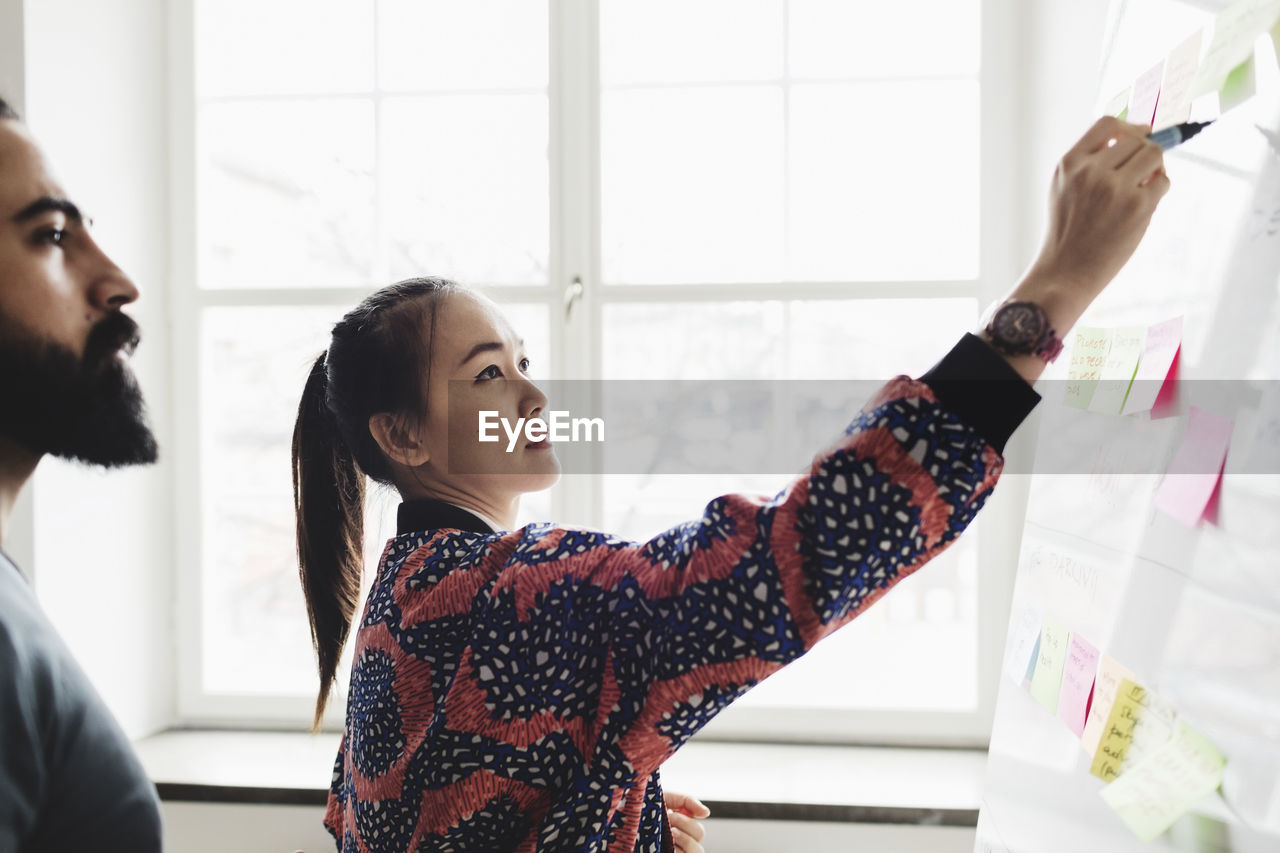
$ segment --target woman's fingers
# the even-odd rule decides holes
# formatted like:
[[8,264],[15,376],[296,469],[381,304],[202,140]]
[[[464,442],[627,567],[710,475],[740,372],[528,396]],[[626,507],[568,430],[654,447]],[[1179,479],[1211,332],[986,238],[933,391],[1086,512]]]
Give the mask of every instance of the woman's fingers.
[[672,834],[672,838],[675,848],[685,853],[706,853],[701,843],[705,836],[705,827],[697,820],[678,811],[668,810],[668,819]]
[[667,808],[681,811],[695,818],[704,818],[710,816],[710,811],[708,807],[696,798],[690,795],[672,791],[664,791],[664,801]]

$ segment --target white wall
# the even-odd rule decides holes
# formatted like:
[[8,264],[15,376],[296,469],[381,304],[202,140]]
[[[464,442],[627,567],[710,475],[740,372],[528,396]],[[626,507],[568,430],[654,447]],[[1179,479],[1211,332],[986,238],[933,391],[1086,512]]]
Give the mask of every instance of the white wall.
[[48,459],[41,463],[34,481],[34,562],[29,565],[39,598],[129,735],[140,736],[164,725],[172,718],[173,603],[171,575],[173,518],[169,458],[173,439],[166,410],[171,385],[166,282],[168,233],[167,15],[164,0],[27,0],[25,7],[25,117],[53,163],[68,193],[96,220],[97,238],[140,288],[143,296],[130,311],[142,328],[143,340],[133,363],[150,404],[163,459],[158,466],[105,473]]

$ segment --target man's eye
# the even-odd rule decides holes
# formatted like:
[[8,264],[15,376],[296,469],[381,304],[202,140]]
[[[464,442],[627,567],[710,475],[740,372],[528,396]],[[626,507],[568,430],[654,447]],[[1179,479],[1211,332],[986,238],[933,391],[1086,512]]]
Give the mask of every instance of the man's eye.
[[38,232],[36,236],[39,243],[50,245],[62,245],[66,237],[66,231],[58,228],[47,228]]

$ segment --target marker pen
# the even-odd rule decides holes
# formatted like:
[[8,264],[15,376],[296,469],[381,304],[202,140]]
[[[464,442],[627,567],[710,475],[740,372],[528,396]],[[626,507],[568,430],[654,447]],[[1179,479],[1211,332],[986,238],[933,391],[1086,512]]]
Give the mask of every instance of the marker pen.
[[1166,128],[1148,135],[1148,139],[1155,142],[1165,150],[1170,149],[1195,136],[1204,128],[1213,123],[1213,119],[1205,122],[1188,122]]

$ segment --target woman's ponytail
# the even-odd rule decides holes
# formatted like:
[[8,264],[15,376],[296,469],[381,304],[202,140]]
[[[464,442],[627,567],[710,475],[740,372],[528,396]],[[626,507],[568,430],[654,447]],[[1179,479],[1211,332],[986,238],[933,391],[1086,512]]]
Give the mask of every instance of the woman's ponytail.
[[302,394],[292,441],[292,466],[299,570],[310,623],[312,640],[318,659],[320,685],[312,731],[317,731],[336,676],[338,662],[351,627],[361,588],[364,535],[364,479],[328,405],[327,354],[321,354],[313,364]]

